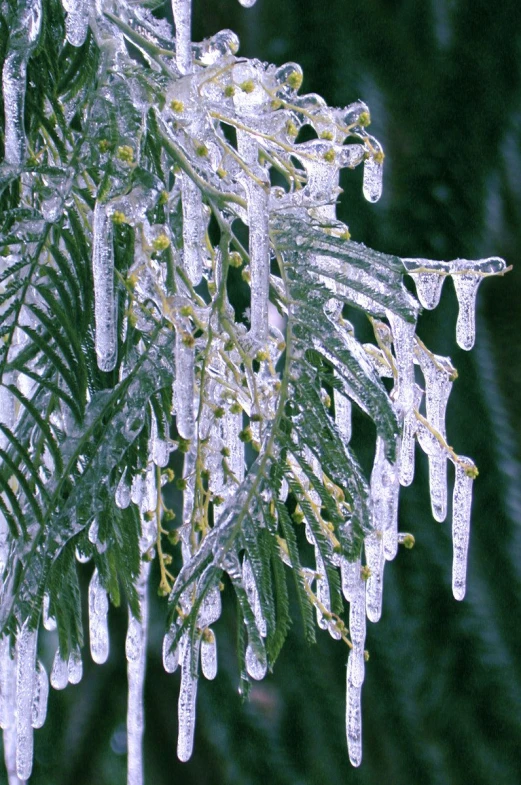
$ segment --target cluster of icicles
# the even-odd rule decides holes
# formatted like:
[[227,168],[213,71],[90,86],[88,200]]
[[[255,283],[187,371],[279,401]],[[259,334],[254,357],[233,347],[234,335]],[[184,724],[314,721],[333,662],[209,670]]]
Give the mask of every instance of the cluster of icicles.
[[[274,369],[283,347],[283,335],[268,319],[270,273],[269,214],[273,211],[307,215],[342,234],[347,229],[335,219],[340,169],[364,163],[364,196],[374,203],[381,194],[383,157],[379,143],[367,133],[368,109],[361,101],[343,110],[331,110],[317,95],[297,96],[302,74],[294,63],[278,68],[234,57],[239,42],[226,30],[199,46],[190,43],[191,0],[172,0],[176,29],[175,62],[150,55],[150,46],[141,48],[146,59],[175,76],[159,121],[162,132],[186,164],[176,180],[183,212],[183,251],[178,258],[188,281],[195,286],[213,265],[214,284],[219,282],[220,258],[207,259],[205,236],[209,217],[201,191],[220,192],[231,199],[229,207],[249,228],[250,330],[235,325],[254,351],[268,349],[257,374],[257,413],[245,389],[238,386],[223,356],[224,339],[217,343],[207,363],[211,379],[199,419],[195,367],[195,347],[185,340],[191,321],[181,306],[191,302],[201,323],[208,319],[209,309],[193,303],[182,283],[167,307],[176,311],[176,379],[174,393],[177,430],[183,439],[204,443],[213,493],[228,501],[245,477],[245,451],[240,437],[242,414],[230,411],[222,378],[248,415],[261,414],[259,421],[250,421],[254,440],[263,441],[262,425],[273,418],[278,378]],[[378,373],[395,379],[392,399],[403,428],[395,464],[388,462],[383,441],[378,438],[371,480],[374,531],[365,540],[363,562],[334,557],[341,572],[343,594],[349,603],[350,650],[347,671],[347,738],[350,759],[355,766],[361,763],[361,687],[364,678],[366,619],[376,622],[381,616],[384,566],[407,537],[397,527],[399,486],[413,482],[415,440],[428,455],[432,513],[441,522],[447,514],[447,461],[454,462],[453,522],[453,593],[458,600],[464,597],[472,485],[477,470],[470,459],[455,455],[445,442],[445,412],[455,373],[449,358],[433,355],[415,335],[415,325],[389,312],[388,323],[374,322],[377,344],[363,347]],[[141,191],[106,204],[97,201],[92,218],[96,345],[99,368],[109,372],[116,364],[117,342],[112,235],[114,214],[122,211],[128,224],[141,228],[142,243],[136,242],[137,297],[152,298],[164,312],[166,300],[157,294],[165,284],[161,267],[150,259],[149,248],[170,229],[147,224],[147,195]],[[6,638],[0,642],[0,721],[10,785],[27,781],[32,771],[33,731],[45,721],[49,679],[37,654],[37,632],[22,626],[13,652]],[[188,761],[193,747],[198,662],[205,678],[217,676],[217,644],[212,627],[221,614],[220,592],[218,587],[207,592],[199,611],[194,651],[187,632],[173,651],[176,624],[165,634],[163,660],[168,673],[181,667],[178,756]],[[452,277],[459,303],[457,342],[469,350],[474,342],[474,307],[477,288],[484,276],[504,270],[503,260],[438,262],[404,259],[407,272],[414,278],[420,303],[429,310],[437,305],[445,277]],[[40,0],[28,0],[20,17],[20,30],[12,36],[3,71],[5,114],[5,165],[20,167],[26,154],[23,120],[27,60],[38,38],[41,21]],[[138,585],[141,620],[130,615],[126,645],[128,665],[128,784],[142,784],[143,692],[147,639],[149,561],[143,560]],[[148,473],[129,482],[124,474],[115,497],[120,508],[137,503],[142,513],[141,553],[149,553],[156,540],[155,522],[147,520],[161,490],[156,468],[167,467],[171,447],[154,429],[151,436]],[[90,22],[99,35],[115,37],[114,58],[126,56],[122,34],[85,0],[64,0],[67,39],[74,47],[83,44]],[[91,656],[97,664],[109,657],[108,598],[95,568],[89,587],[89,624]],[[319,626],[340,638],[339,630],[322,612],[331,608],[325,568],[311,529],[306,527],[308,541],[315,546],[316,564],[306,574],[310,586],[315,582]],[[229,556],[225,570],[245,588],[261,638],[267,633],[251,563]],[[184,564],[192,558],[191,522],[196,493],[192,480],[196,453],[192,445],[185,457],[184,525],[179,528]],[[121,3],[116,10],[134,44],[154,41],[153,18]],[[83,663],[78,649],[64,661],[58,648],[49,683],[58,690],[81,680]],[[351,435],[350,401],[335,389],[334,399],[336,423],[346,443]],[[300,187],[288,191],[268,187],[270,165],[292,172]],[[251,679],[263,679],[267,669],[266,657],[248,644],[245,663]],[[341,314],[340,285],[324,279],[332,291],[329,312]],[[310,124],[319,138],[299,144],[294,143],[299,127]],[[220,122],[236,127],[237,150],[226,143]],[[296,464],[293,469],[311,498],[320,508],[320,499]],[[45,599],[42,622],[47,630],[56,628]],[[2,422],[14,416],[2,391]],[[188,591],[180,601],[183,614],[189,613],[193,599]],[[225,403],[226,413],[216,422],[211,409]],[[95,522],[88,538],[102,551]],[[424,390],[416,383],[415,363],[423,372]],[[310,453],[308,462],[319,477],[322,468]],[[241,364],[237,351],[229,353],[232,363]],[[344,146],[346,136],[354,136],[358,142]],[[421,399],[425,393],[425,416],[420,414]],[[360,306],[365,307],[367,295],[358,294]],[[291,157],[301,162],[302,169],[295,169]],[[227,456],[225,472],[222,459],[223,447]],[[255,0],[240,0],[245,7]]]

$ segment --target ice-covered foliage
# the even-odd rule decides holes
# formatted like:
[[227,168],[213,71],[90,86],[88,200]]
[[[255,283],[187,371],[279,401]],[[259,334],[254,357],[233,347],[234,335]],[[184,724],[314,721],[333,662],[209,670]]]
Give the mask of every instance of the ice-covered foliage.
[[[437,306],[445,277],[452,278],[460,305],[455,337],[463,350],[472,348],[475,330],[474,301],[482,278],[506,271],[502,259],[440,262],[392,257],[351,241],[347,226],[336,219],[340,169],[363,166],[363,195],[372,203],[381,197],[383,151],[369,131],[370,109],[361,101],[337,110],[315,94],[300,94],[302,71],[294,62],[276,66],[238,56],[238,37],[227,29],[198,44],[191,41],[191,0],[172,0],[173,29],[162,11],[119,0],[20,0],[3,6],[2,25],[9,32],[3,64],[4,152],[0,172],[1,205],[0,248],[0,568],[1,572],[0,715],[10,785],[28,780],[32,765],[33,733],[45,720],[49,678],[38,656],[38,635],[54,635],[56,653],[49,681],[56,690],[81,680],[84,645],[78,563],[91,562],[87,621],[91,656],[100,665],[109,657],[110,603],[128,602],[128,784],[142,784],[143,701],[149,590],[164,598],[166,619],[163,658],[168,673],[181,667],[178,756],[186,761],[192,753],[199,672],[215,679],[222,589],[237,597],[241,691],[273,667],[290,625],[287,580],[294,580],[306,639],[314,640],[315,624],[348,647],[346,724],[349,755],[355,766],[362,758],[361,691],[366,663],[366,622],[381,618],[384,564],[415,539],[398,528],[399,488],[413,481],[416,441],[428,457],[433,517],[442,522],[447,514],[448,463],[455,465],[453,501],[453,593],[459,601],[464,596],[474,462],[457,454],[446,442],[445,411],[456,372],[449,358],[434,355],[415,334],[419,311]],[[375,424],[374,466],[366,477],[351,446],[353,405]],[[32,60],[43,50],[53,71],[45,96],[31,95],[31,112],[26,111]],[[375,341],[361,344],[350,321],[370,321]],[[179,503],[176,517],[166,504],[163,485],[175,480]],[[415,281],[418,301],[403,284],[405,274]],[[152,560],[157,560],[159,584],[150,587]]]

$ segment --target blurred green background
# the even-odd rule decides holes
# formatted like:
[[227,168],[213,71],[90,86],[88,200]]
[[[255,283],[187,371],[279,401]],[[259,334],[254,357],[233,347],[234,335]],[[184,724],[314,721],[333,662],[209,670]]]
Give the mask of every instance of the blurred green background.
[[[421,316],[419,334],[433,351],[451,356],[460,373],[450,401],[447,422],[449,443],[459,452],[474,457],[481,472],[475,486],[467,597],[462,604],[452,599],[450,519],[439,525],[430,516],[425,460],[418,454],[417,481],[401,493],[400,528],[416,536],[415,550],[402,552],[386,570],[383,619],[368,628],[369,661],[363,695],[364,759],[360,770],[350,768],[345,744],[345,647],[322,633],[315,648],[305,646],[297,621],[272,675],[252,689],[250,703],[242,704],[238,695],[233,607],[216,627],[221,667],[215,683],[200,682],[195,752],[188,765],[176,760],[178,674],[167,676],[161,666],[162,609],[154,607],[146,691],[146,785],[337,785],[515,785],[521,781],[521,344],[521,263],[517,265],[521,242],[521,4],[516,0],[387,0],[259,0],[254,9],[246,10],[234,0],[195,0],[194,41],[228,26],[240,35],[242,54],[278,63],[295,60],[305,68],[302,92],[319,92],[331,104],[342,106],[360,97],[372,108],[372,131],[387,152],[383,199],[375,206],[363,202],[360,171],[345,173],[340,216],[349,224],[353,238],[372,247],[404,256],[450,259],[502,255],[516,267],[507,277],[485,281],[480,290],[476,349],[469,355],[456,348],[455,335],[456,302],[451,282],[446,284],[439,309]],[[111,615],[112,647],[109,662],[100,668],[86,660],[83,683],[62,693],[51,692],[48,722],[37,734],[33,785],[123,785],[126,781],[125,726],[124,611]]]

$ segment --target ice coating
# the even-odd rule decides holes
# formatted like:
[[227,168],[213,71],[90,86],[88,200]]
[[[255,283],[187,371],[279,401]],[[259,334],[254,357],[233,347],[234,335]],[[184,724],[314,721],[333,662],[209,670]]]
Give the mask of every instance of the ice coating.
[[127,480],[126,473],[124,472],[120,480],[116,489],[115,498],[116,505],[121,509],[126,509],[130,505],[131,499],[131,488]]
[[465,597],[466,587],[467,557],[468,553],[473,482],[475,475],[475,465],[470,459],[460,455],[460,463],[455,463],[455,479],[453,495],[453,518],[452,523],[453,557],[452,583],[453,595],[456,600],[461,600]]
[[371,476],[371,496],[373,508],[373,525],[377,536],[382,539],[384,555],[387,560],[393,560],[397,551],[399,479],[399,467],[390,463],[385,456],[385,442],[378,436],[373,468]]
[[372,137],[370,137],[371,151],[367,153],[364,161],[363,178],[363,194],[367,201],[374,203],[380,199],[382,193],[383,181],[383,153],[380,144]]
[[175,672],[179,664],[179,645],[172,649],[172,644],[174,640],[176,631],[176,626],[174,625],[165,635],[163,639],[162,653],[163,665],[166,672],[171,673]]
[[341,436],[343,440],[347,445],[350,442],[352,433],[352,406],[350,400],[335,389],[334,392],[335,419]]
[[90,649],[93,661],[98,664],[103,664],[108,659],[109,651],[108,612],[109,605],[107,594],[101,583],[97,569],[95,569],[90,581],[88,595],[89,623]]
[[28,780],[32,772],[33,760],[33,699],[36,676],[36,659],[37,631],[29,628],[27,621],[18,633],[16,658],[17,662],[16,689],[16,764],[18,777],[23,781]]
[[158,436],[157,424],[155,418],[152,418],[150,445],[150,453],[153,461],[156,466],[163,468],[168,465],[170,450],[168,442]]
[[413,279],[416,286],[417,295],[420,302],[423,307],[429,310],[434,309],[439,303],[443,284],[449,270],[449,265],[444,262],[433,262],[429,260],[421,259],[402,259],[403,262],[409,274]]
[[340,561],[341,573],[341,581],[342,591],[346,601],[351,602],[357,591],[361,568],[360,558],[351,562],[342,556]]
[[266,621],[263,616],[261,608],[260,600],[252,569],[250,562],[248,558],[244,558],[242,574],[244,588],[248,597],[248,599],[254,613],[257,628],[261,637],[266,637],[267,633],[267,628]]
[[245,657],[246,668],[249,676],[255,680],[260,681],[265,677],[267,670],[267,663],[265,655],[262,658],[258,656],[251,644],[248,644],[246,648]]
[[465,273],[453,274],[452,277],[459,305],[459,309],[456,326],[456,339],[459,346],[463,349],[468,351],[473,347],[475,340],[475,316],[476,298],[478,287],[482,280],[482,276],[478,273],[469,272]]
[[56,620],[50,613],[49,609],[50,599],[48,594],[46,593],[43,598],[43,625],[45,629],[51,631],[55,630],[57,625]]
[[148,619],[148,602],[146,590],[146,584],[151,563],[142,562],[140,579],[141,589],[139,596],[139,601],[141,618],[139,622],[129,611],[129,621],[126,642],[128,693],[127,720],[127,742],[128,752],[127,775],[127,785],[144,785],[143,772],[142,741],[144,729],[144,707],[143,709]]
[[112,220],[107,214],[106,205],[96,202],[93,215],[93,253],[92,262],[95,303],[95,344],[98,366],[100,370],[108,372],[114,369],[117,359],[116,305],[114,289],[114,260]]

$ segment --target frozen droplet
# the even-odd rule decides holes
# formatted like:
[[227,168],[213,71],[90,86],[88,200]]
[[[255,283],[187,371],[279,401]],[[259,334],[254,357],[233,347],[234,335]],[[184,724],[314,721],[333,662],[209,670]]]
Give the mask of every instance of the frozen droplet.
[[239,2],[242,6],[246,8],[250,8],[254,6],[257,0],[239,0]]
[[89,9],[86,0],[62,0],[63,5],[66,12],[65,27],[67,40],[73,47],[79,47],[83,45],[87,36],[89,19]]
[[37,631],[29,628],[28,622],[25,622],[18,634],[17,638],[16,659],[17,663],[16,678],[16,765],[18,777],[24,781],[28,780],[32,772],[33,758],[33,737],[32,714],[34,690],[36,678],[36,663]]
[[215,635],[211,629],[208,627],[203,636],[201,643],[201,649],[200,653],[201,659],[201,669],[205,679],[212,680],[217,676],[217,648]]
[[358,584],[360,577],[361,566],[360,559],[351,562],[342,556],[340,562],[342,591],[346,601],[351,602],[358,588]]
[[465,597],[468,547],[469,543],[471,509],[473,482],[473,477],[475,470],[475,466],[471,459],[461,456],[459,460],[464,462],[455,464],[455,479],[453,495],[453,512],[452,529],[453,551],[452,589],[455,599],[461,600]]
[[95,344],[98,366],[102,371],[108,372],[114,369],[117,359],[117,329],[116,302],[114,292],[114,259],[112,221],[107,214],[106,205],[96,202],[93,217],[93,254],[92,261],[94,288],[95,310]]
[[62,658],[59,647],[56,651],[54,659],[50,678],[50,682],[53,688],[57,690],[65,689],[68,683],[68,661]]
[[49,689],[49,682],[47,673],[41,661],[37,660],[34,689],[32,708],[32,727],[36,729],[43,727],[46,718]]
[[473,347],[475,339],[475,307],[477,290],[482,280],[482,276],[477,273],[467,272],[469,273],[457,273],[452,275],[459,306],[458,316],[456,326],[456,339],[459,346],[465,350],[469,350]]
[[423,307],[430,310],[434,309],[438,304],[440,299],[443,284],[445,279],[444,275],[433,272],[424,272],[411,275],[415,283],[419,301]]
[[81,681],[83,674],[83,665],[80,649],[73,649],[69,655],[68,668],[68,682],[75,685]]

